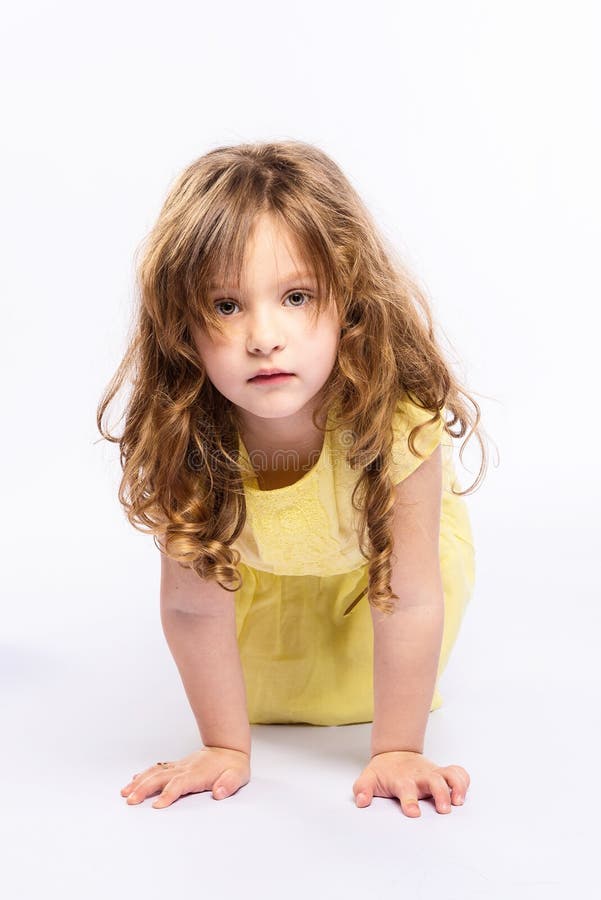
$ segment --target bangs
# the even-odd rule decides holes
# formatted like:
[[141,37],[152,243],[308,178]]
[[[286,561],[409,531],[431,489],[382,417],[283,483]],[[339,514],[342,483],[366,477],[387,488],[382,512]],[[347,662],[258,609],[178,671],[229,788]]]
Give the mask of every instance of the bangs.
[[296,263],[296,270],[292,267],[289,273],[298,272],[291,280],[298,281],[298,287],[306,286],[315,296],[308,310],[318,319],[323,310],[329,307],[338,290],[335,262],[327,252],[324,238],[307,216],[298,217],[293,209],[288,216],[281,210],[263,207],[257,212],[257,204],[242,209],[224,210],[214,218],[210,239],[206,241],[203,254],[194,271],[189,273],[186,304],[193,322],[204,330],[222,331],[223,319],[215,310],[215,300],[210,297],[210,291],[218,287],[234,287],[240,284],[248,244],[258,217],[266,213],[274,217],[280,238],[285,244],[291,257]]

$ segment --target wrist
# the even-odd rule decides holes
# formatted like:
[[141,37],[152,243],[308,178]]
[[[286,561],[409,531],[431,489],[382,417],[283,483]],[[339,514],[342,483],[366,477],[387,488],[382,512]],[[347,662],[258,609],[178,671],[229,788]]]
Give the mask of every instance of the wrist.
[[418,749],[399,746],[389,746],[387,747],[375,745],[371,747],[370,752],[372,758],[375,756],[390,752],[405,753],[409,755],[423,755],[423,747]]

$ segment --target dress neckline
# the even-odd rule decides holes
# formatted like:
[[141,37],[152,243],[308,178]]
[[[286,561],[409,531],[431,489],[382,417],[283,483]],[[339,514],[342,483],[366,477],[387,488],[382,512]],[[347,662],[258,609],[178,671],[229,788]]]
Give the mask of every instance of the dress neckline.
[[[263,489],[258,486],[259,482],[257,476],[244,480],[245,490],[251,491],[255,494],[268,495],[276,495],[280,496],[292,491],[301,489],[323,466],[326,456],[329,452],[330,429],[329,429],[331,418],[328,413],[326,424],[326,429],[320,455],[314,465],[292,484],[272,489]],[[239,433],[238,435],[238,442],[239,452],[250,465],[250,460],[247,449]]]

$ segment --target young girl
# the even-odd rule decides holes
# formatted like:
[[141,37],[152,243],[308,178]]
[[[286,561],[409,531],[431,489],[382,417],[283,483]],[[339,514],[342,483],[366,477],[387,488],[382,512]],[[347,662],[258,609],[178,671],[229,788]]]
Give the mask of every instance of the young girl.
[[[463,802],[471,779],[461,765],[438,766],[422,754],[428,714],[443,703],[438,686],[474,587],[474,545],[465,502],[452,465],[452,437],[463,437],[470,423],[483,451],[483,471],[487,455],[478,428],[480,408],[460,387],[435,338],[430,310],[422,293],[380,235],[362,201],[334,161],[315,147],[298,141],[219,147],[192,163],[175,182],[148,239],[138,273],[140,300],[130,346],[98,406],[98,428],[105,439],[119,443],[123,473],[119,497],[133,526],[152,534],[161,555],[161,622],[205,746],[180,760],[156,763],[134,777],[121,793],[132,804],[158,792],[154,807],[166,806],[185,793],[210,790],[214,799],[232,795],[250,780],[250,723],[305,723],[327,725],[373,722],[369,760],[352,787],[358,807],[369,805],[373,796],[398,797],[405,815],[420,816],[418,800],[431,795],[440,814]],[[120,439],[103,427],[103,414],[130,372],[133,386]],[[460,395],[474,403],[474,417]]]

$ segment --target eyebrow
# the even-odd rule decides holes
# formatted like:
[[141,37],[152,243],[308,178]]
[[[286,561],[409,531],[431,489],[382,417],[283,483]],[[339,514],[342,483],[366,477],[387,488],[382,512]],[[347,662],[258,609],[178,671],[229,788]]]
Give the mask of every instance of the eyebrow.
[[[306,271],[298,273],[293,272],[280,279],[280,284],[291,282],[298,280],[308,279],[315,280],[316,276],[311,272]],[[237,287],[233,285],[224,285],[220,282],[210,281],[209,288],[237,289]]]

